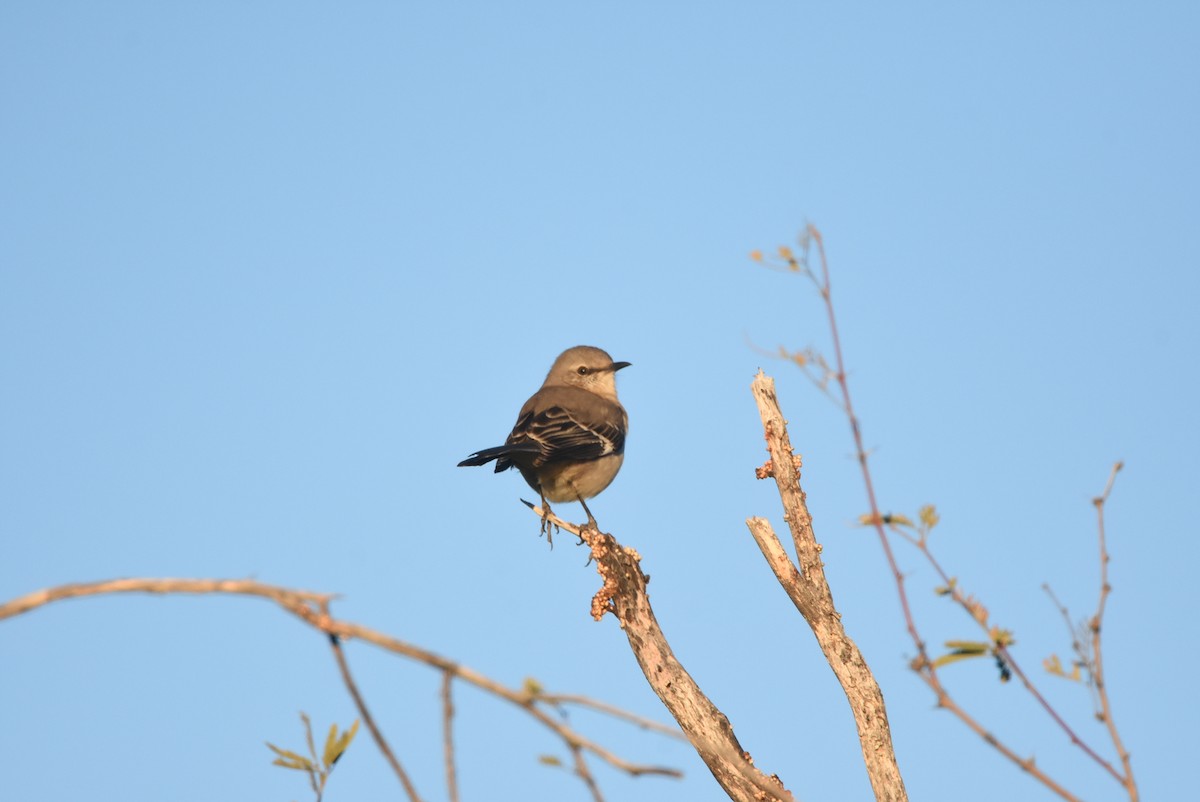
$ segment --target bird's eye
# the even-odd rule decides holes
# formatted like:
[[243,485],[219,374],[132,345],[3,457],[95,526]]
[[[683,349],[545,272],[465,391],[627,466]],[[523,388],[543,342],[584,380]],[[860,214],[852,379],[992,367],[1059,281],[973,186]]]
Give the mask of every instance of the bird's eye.
[[582,376],[589,374],[589,369],[585,366],[581,366],[577,369],[577,373]]

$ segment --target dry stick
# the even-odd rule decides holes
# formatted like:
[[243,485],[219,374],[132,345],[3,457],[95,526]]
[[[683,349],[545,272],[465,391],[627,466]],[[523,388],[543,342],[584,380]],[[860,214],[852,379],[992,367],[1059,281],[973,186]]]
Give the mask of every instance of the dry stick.
[[453,675],[449,672],[443,672],[443,679],[441,691],[443,719],[443,742],[445,769],[447,778],[448,798],[451,802],[459,802],[457,783],[453,743],[452,722],[454,715],[454,708],[452,696],[452,687]]
[[799,570],[791,561],[769,523],[764,518],[750,518],[746,524],[780,583],[811,628],[826,659],[846,694],[855,720],[866,769],[877,800],[889,802],[902,802],[908,798],[896,760],[882,692],[855,643],[845,632],[821,563],[821,545],[816,541],[804,493],[799,483],[798,468],[772,380],[760,371],[751,385],[761,417],[771,463],[770,471],[760,471],[760,479],[768,473],[774,477],[797,550]]
[[[369,729],[378,748],[388,761],[411,801],[420,802],[420,798],[406,771],[402,767],[374,720],[352,676],[338,636],[334,634],[329,634],[329,641],[344,682],[363,720]],[[329,616],[327,605],[322,605],[322,612],[325,617]]]
[[1094,663],[1093,678],[1101,702],[1102,716],[1124,770],[1124,777],[1120,778],[1132,802],[1138,802],[1139,794],[1133,775],[1130,755],[1124,746],[1113,719],[1110,702],[1103,674],[1101,639],[1102,624],[1107,598],[1111,590],[1108,579],[1108,569],[1109,557],[1106,546],[1104,508],[1113,487],[1117,473],[1123,468],[1123,462],[1116,462],[1113,467],[1103,493],[1092,501],[1097,510],[1100,569],[1100,587],[1097,611],[1089,624],[1092,634],[1092,650]]
[[[777,777],[765,775],[754,766],[751,757],[740,745],[727,718],[706,696],[674,655],[653,613],[646,590],[647,578],[640,568],[640,556],[636,550],[622,546],[611,536],[591,527],[579,527],[550,514],[547,520],[587,542],[603,584],[592,600],[591,613],[598,622],[608,612],[616,617],[647,680],[726,793],[735,802],[760,802],[766,798],[789,802],[794,799]],[[532,511],[541,518],[543,511],[534,505]]]
[[50,603],[64,599],[117,593],[194,594],[220,593],[261,597],[274,601],[285,610],[325,633],[343,639],[358,638],[383,649],[453,674],[457,678],[510,702],[526,711],[570,745],[578,745],[616,768],[633,776],[652,775],[679,777],[683,774],[676,769],[631,763],[578,734],[531,703],[527,693],[509,688],[474,670],[429,651],[363,626],[322,616],[317,606],[334,598],[336,594],[326,594],[290,589],[249,580],[161,578],[129,578],[63,585],[32,592],[0,605],[0,620],[26,613]]

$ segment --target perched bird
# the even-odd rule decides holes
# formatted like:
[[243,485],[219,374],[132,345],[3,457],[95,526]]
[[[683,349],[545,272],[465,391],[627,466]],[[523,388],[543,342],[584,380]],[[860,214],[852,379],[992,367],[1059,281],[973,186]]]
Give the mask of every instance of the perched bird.
[[557,357],[540,389],[525,402],[504,445],[474,452],[458,466],[480,466],[496,460],[495,473],[516,467],[532,489],[539,493],[544,514],[541,528],[546,531],[550,502],[579,501],[587,514],[589,527],[597,524],[585,502],[603,491],[613,480],[622,465],[628,420],[626,412],[618,400],[614,374],[631,363],[615,362],[603,349],[587,346],[576,346],[565,351]]

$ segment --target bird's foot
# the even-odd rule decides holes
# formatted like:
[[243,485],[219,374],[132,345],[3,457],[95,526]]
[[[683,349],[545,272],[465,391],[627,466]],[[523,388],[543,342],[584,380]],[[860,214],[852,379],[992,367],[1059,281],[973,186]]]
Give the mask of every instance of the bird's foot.
[[[541,524],[539,536],[546,536],[549,546],[553,548],[552,532],[560,528],[548,518],[552,513],[548,503],[543,499],[541,506]],[[519,499],[530,509],[535,509],[536,505],[532,502],[523,499]]]

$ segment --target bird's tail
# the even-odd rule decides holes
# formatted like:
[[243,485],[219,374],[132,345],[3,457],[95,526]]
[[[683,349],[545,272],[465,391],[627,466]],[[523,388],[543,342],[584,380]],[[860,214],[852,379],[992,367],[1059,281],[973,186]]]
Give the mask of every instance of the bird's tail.
[[497,471],[511,466],[506,458],[514,454],[537,453],[541,447],[536,443],[528,442],[526,443],[508,444],[481,450],[472,454],[457,465],[461,467],[481,466],[499,458],[503,467],[497,466]]

